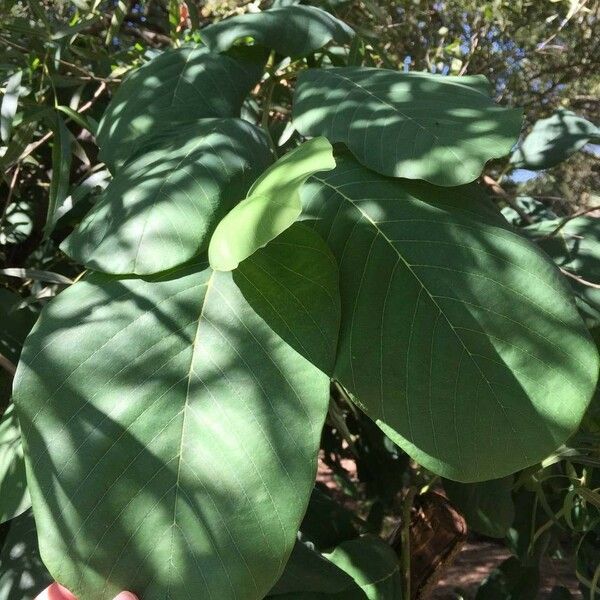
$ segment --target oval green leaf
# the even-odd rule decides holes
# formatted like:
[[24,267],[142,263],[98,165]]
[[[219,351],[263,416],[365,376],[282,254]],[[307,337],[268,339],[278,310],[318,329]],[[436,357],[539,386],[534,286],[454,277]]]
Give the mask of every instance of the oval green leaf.
[[454,480],[471,481],[499,478],[543,459],[575,432],[593,393],[598,374],[598,357],[561,274],[538,248],[502,223],[500,216],[491,216],[476,187],[438,188],[422,182],[399,181],[378,176],[349,158],[339,159],[335,171],[314,177],[303,189],[306,216],[327,241],[339,263],[342,319],[335,376],[356,396],[357,403],[406,452],[430,470]]
[[483,90],[485,78],[443,76],[420,73],[403,73],[391,70],[361,67],[343,67],[327,69],[310,69],[300,74],[295,92],[293,115],[295,127],[304,135],[323,135],[333,142],[344,142],[360,163],[381,174],[412,179],[422,179],[440,186],[455,186],[473,181],[480,175],[487,160],[507,155],[517,139],[521,126],[521,109],[505,109],[495,104]]
[[589,142],[595,139],[600,142],[600,129],[589,121],[566,109],[559,109],[555,114],[548,118],[539,120],[535,123],[531,131],[511,156],[510,162],[516,167],[532,170],[540,170],[549,168],[565,160]]
[[[245,298],[230,273],[214,272],[204,264],[191,264],[149,279],[115,278],[97,273],[67,289],[46,307],[26,344],[15,380],[15,395],[28,463],[28,481],[39,529],[41,554],[53,577],[83,599],[110,600],[122,589],[129,589],[145,600],[198,597],[246,600],[261,600],[279,577],[292,547],[314,483],[321,430],[329,402],[329,378],[278,336]],[[318,269],[331,270],[333,264],[318,236],[305,227],[302,246],[291,239],[270,274],[278,280],[282,270],[297,270],[296,258],[309,246],[321,245],[321,255],[309,252]],[[309,321],[316,311],[328,313],[332,336],[337,332],[338,304],[332,300],[327,304],[307,277],[292,290],[305,307],[302,318]],[[272,289],[258,284],[267,312],[278,300]],[[301,339],[308,357],[323,338],[309,333]],[[277,306],[283,320],[291,318],[284,305]],[[335,299],[336,288],[327,291]]]
[[340,44],[349,43],[355,34],[350,27],[324,10],[311,6],[288,6],[255,13],[241,15],[207,26],[201,30],[202,39],[213,52],[223,52],[243,38],[250,38],[257,44],[274,50],[281,55],[297,58],[307,55],[321,48],[332,40]]
[[99,124],[96,138],[101,150],[99,156],[113,171],[121,166],[129,156],[142,146],[141,139],[162,128],[173,129],[177,123],[200,118],[239,117],[242,103],[251,89],[259,80],[263,70],[264,62],[210,53],[207,48],[199,46],[186,46],[175,49],[168,49],[129,75],[116,91]]
[[234,207],[217,226],[210,242],[209,251],[209,260],[212,268],[221,271],[229,271],[235,269],[239,263],[267,244],[295,222],[302,210],[299,192],[305,181],[314,173],[329,170],[335,167],[331,144],[323,136],[304,143],[281,158],[266,171],[251,187],[246,198]]
[[267,140],[261,130],[240,119],[203,119],[197,122],[179,127],[168,135],[157,138],[151,147],[131,158],[118,173],[76,231],[60,246],[70,257],[92,269],[113,274],[152,274],[174,267],[187,261],[207,248],[209,239],[216,225],[247,191],[249,186],[271,162],[271,154]]

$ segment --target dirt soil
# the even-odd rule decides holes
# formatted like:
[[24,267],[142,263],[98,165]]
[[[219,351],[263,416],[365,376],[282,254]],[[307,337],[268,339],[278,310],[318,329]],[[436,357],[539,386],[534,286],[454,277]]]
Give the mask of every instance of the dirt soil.
[[[496,567],[504,560],[510,556],[509,552],[500,545],[487,542],[472,542],[465,545],[455,561],[448,569],[432,594],[431,600],[456,600],[460,598],[467,600],[472,600],[481,581]],[[560,585],[569,589],[574,599],[581,600],[582,596],[578,588],[573,566],[560,561],[549,560],[543,565],[541,577],[541,589],[538,598],[542,600],[549,598],[552,588]]]

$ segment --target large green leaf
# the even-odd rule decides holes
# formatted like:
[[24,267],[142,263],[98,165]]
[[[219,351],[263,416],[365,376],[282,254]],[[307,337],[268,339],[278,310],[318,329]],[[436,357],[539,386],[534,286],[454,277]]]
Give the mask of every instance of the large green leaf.
[[255,43],[277,51],[281,55],[295,58],[305,56],[321,48],[331,40],[341,44],[350,42],[355,32],[347,25],[322,9],[311,6],[289,6],[255,13],[241,15],[207,26],[201,30],[202,39],[212,51],[221,52],[227,50],[239,40],[250,37]]
[[598,372],[598,355],[578,314],[563,277],[536,246],[508,228],[481,198],[476,186],[437,188],[423,182],[398,181],[375,175],[350,158],[336,158],[338,166],[328,174],[315,176],[302,188],[306,217],[327,241],[339,263],[342,319],[335,376],[355,395],[358,403],[389,437],[424,466],[451,479],[469,481],[499,478],[544,458],[577,429],[594,389]]
[[486,536],[497,538],[503,538],[507,533],[513,522],[515,515],[515,509],[512,497],[513,475],[504,478],[468,484],[445,480],[444,488],[450,500],[466,519],[469,529]]
[[0,524],[21,514],[31,506],[25,475],[25,466],[21,441],[20,429],[13,411],[13,406],[11,404],[0,420]]
[[142,274],[157,273],[183,263],[207,248],[210,236],[218,222],[245,194],[251,184],[270,163],[271,155],[268,143],[261,130],[240,119],[202,119],[153,140],[153,145],[130,159],[104,191],[100,199],[75,232],[60,247],[74,259],[95,270],[119,274],[133,273]]
[[331,145],[325,138],[319,137],[306,142],[285,155],[268,169],[250,188],[247,198],[235,206],[217,226],[210,242],[209,251],[209,259],[212,269],[227,271],[235,269],[239,263],[272,240],[295,222],[302,210],[300,195],[300,190],[305,181],[314,173],[333,169],[335,165]]
[[363,165],[385,175],[425,180],[438,185],[453,186],[473,181],[478,177],[487,161],[507,154],[516,140],[521,126],[521,110],[498,107],[484,91],[485,78],[442,76],[420,73],[403,73],[391,70],[360,67],[343,67],[327,69],[311,69],[299,75],[294,100],[294,124],[303,135],[323,135],[333,142],[344,142]]
[[594,124],[566,109],[559,109],[555,114],[548,118],[539,120],[535,123],[531,131],[512,155],[510,161],[514,166],[534,170],[540,170],[549,168],[565,160],[595,138],[600,141],[600,130]]
[[260,78],[263,68],[261,61],[214,54],[200,46],[185,46],[165,51],[129,75],[119,87],[106,110],[99,125],[97,140],[100,147],[100,158],[113,169],[121,166],[128,157],[143,145],[143,138],[160,129],[173,129],[178,122],[206,117],[239,117],[242,103],[250,90]]
[[527,227],[522,230],[527,236],[536,241],[545,252],[562,268],[572,276],[566,276],[576,295],[578,306],[587,323],[591,327],[600,325],[600,289],[593,286],[600,283],[600,219],[589,216],[581,216],[564,223],[559,219],[547,220]]
[[0,600],[32,600],[37,597],[38,593],[51,583],[52,579],[41,560],[39,552],[36,527],[32,512],[30,511],[10,521],[9,529],[0,552]]
[[[259,286],[260,294],[248,301],[230,273],[213,272],[203,264],[191,264],[149,279],[115,278],[97,273],[67,289],[45,308],[26,344],[15,380],[15,397],[26,450],[28,482],[39,527],[41,555],[53,576],[78,596],[87,600],[110,600],[121,589],[130,589],[146,600],[177,598],[262,599],[281,573],[291,549],[314,482],[320,435],[329,400],[329,378],[280,338],[261,317],[277,309],[280,320],[296,333],[307,357],[320,354],[324,335],[335,338],[339,317],[335,286],[324,290],[312,280],[315,273],[336,268],[323,243],[310,229],[298,224],[304,235],[302,245],[287,237],[294,228],[282,235],[278,261],[273,260],[276,244],[269,245],[270,259],[261,263],[284,286],[303,308],[302,319],[310,324],[318,311],[328,316],[326,333],[314,326],[295,329],[296,308],[288,312],[280,288]],[[292,277],[309,255],[313,266],[303,277]],[[236,273],[255,283],[242,264]]]

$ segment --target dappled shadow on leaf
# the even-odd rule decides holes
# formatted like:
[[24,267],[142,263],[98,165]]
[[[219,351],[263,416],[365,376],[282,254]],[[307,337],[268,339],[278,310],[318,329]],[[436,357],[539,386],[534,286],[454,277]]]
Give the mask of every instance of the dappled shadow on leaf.
[[261,49],[244,48],[222,55],[212,54],[204,47],[191,45],[165,51],[129,75],[118,89],[104,114],[99,126],[97,138],[100,149],[100,158],[114,170],[120,168],[129,156],[145,146],[154,135],[167,133],[175,127],[192,119],[218,117],[238,117],[242,103],[252,87],[258,82],[265,63],[265,52]]
[[481,77],[466,77],[436,76],[420,73],[404,74],[388,69],[351,68],[310,70],[300,75],[294,96],[294,122],[298,130],[305,135],[323,135],[333,142],[343,142],[362,164],[379,173],[392,176],[419,179],[446,186],[458,185],[476,180],[488,160],[507,155],[519,135],[521,124],[521,110],[496,106],[484,90],[486,80]]
[[146,280],[95,275],[64,292],[47,308],[27,344],[18,379],[16,398],[31,468],[29,482],[40,531],[43,557],[53,576],[81,597],[112,598],[119,589],[131,589],[145,599],[188,596],[190,589],[214,598],[262,598],[277,578],[290,551],[314,481],[318,445],[328,399],[328,380],[280,339],[246,303],[229,274],[215,273],[193,264]]

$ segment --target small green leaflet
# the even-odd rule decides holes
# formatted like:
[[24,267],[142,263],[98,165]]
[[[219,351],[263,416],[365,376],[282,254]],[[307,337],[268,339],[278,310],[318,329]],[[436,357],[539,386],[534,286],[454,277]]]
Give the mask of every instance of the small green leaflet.
[[[321,431],[329,402],[329,377],[311,363],[322,361],[325,369],[333,366],[339,318],[336,264],[323,241],[309,228],[298,223],[263,250],[233,273],[214,272],[201,260],[143,280],[94,274],[66,289],[45,307],[27,342],[16,374],[14,395],[26,452],[28,484],[39,529],[41,554],[53,577],[85,600],[111,600],[120,590],[129,589],[145,600],[194,597],[228,600],[261,600],[283,572],[314,484]],[[276,320],[281,331],[293,331],[305,358],[272,329],[269,321]],[[252,274],[261,268],[277,284],[265,285]],[[330,355],[324,356],[324,338]]]
[[239,263],[272,240],[291,225],[299,216],[302,210],[299,192],[305,181],[314,173],[333,169],[335,165],[331,145],[323,136],[306,142],[284,156],[269,168],[251,187],[246,198],[234,207],[217,226],[209,244],[209,260],[213,270],[228,271],[235,269]]
[[165,51],[129,75],[116,91],[98,126],[97,141],[100,148],[100,157],[113,171],[122,166],[127,158],[147,143],[147,136],[152,136],[158,131],[171,132],[179,123],[201,118],[239,117],[242,103],[253,86],[258,82],[263,71],[264,62],[254,54],[243,57],[212,54],[203,46],[184,46]]
[[246,192],[251,184],[271,163],[271,151],[262,130],[240,119],[202,119],[177,128],[169,134],[155,138],[150,146],[130,159],[109,184],[76,231],[64,241],[60,248],[74,259],[92,269],[115,274],[152,274],[174,267],[185,262],[205,250],[216,225]]
[[326,69],[310,69],[299,74],[294,98],[293,119],[298,131],[305,135],[323,135],[332,142],[344,142],[361,164],[381,174],[412,179],[422,179],[441,186],[455,186],[473,181],[480,175],[487,160],[507,155],[517,139],[521,126],[521,109],[506,109],[495,104],[486,92],[487,80],[482,77],[461,77],[433,75],[424,73],[403,73],[386,69],[359,67],[342,67]]
[[295,58],[305,56],[321,48],[332,40],[340,44],[349,43],[354,36],[354,31],[347,25],[322,9],[311,6],[288,6],[255,13],[244,14],[209,25],[200,31],[202,38],[211,51],[220,52],[227,50],[237,42],[245,38],[250,38],[257,44],[275,50],[279,55]]
[[516,167],[534,170],[540,170],[549,168],[565,160],[589,142],[600,141],[600,129],[589,121],[566,109],[559,109],[555,114],[548,118],[539,120],[535,123],[531,131],[511,156],[510,162]]
[[335,375],[353,395],[359,405],[395,443],[428,469],[455,481],[480,481],[504,476],[544,459],[577,429],[595,388],[598,375],[598,354],[577,311],[563,276],[540,250],[506,225],[498,213],[494,215],[476,185],[442,189],[426,183],[388,179],[360,166],[352,157],[336,157],[337,169],[312,178],[302,189],[305,216],[327,242],[339,264],[342,319]]

